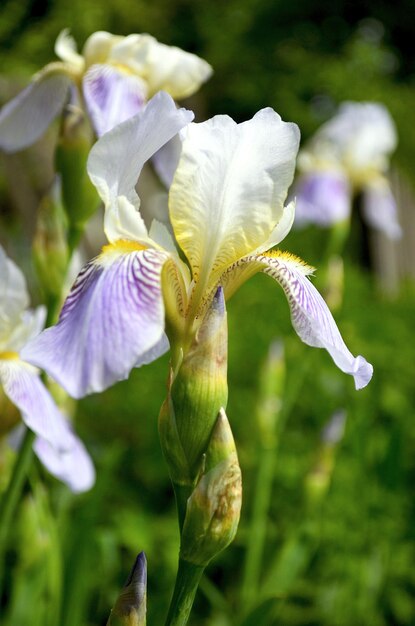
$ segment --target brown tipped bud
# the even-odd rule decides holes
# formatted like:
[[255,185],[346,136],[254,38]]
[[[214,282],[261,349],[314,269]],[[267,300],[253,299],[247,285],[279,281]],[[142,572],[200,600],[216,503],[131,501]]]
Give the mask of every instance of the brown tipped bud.
[[242,480],[235,445],[229,423],[223,408],[219,414],[216,424],[211,437],[206,455],[204,470],[192,494],[188,500],[185,519],[182,532],[180,556],[182,560],[198,566],[206,566],[210,560],[231,543],[235,536],[238,526],[242,501]]
[[147,567],[145,553],[141,552],[138,556],[127,580],[112,610],[106,626],[145,626],[146,622],[146,601]]

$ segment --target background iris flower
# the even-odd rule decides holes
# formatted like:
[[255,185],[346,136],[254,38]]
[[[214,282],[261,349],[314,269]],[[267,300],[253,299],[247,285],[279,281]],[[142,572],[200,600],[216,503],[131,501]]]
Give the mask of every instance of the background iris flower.
[[95,482],[95,473],[91,460],[82,443],[74,433],[68,420],[60,411],[42,381],[38,369],[21,358],[21,349],[43,329],[47,309],[41,306],[34,310],[28,310],[29,301],[24,276],[16,265],[8,258],[0,246],[0,382],[6,395],[17,406],[26,425],[37,435],[34,445],[34,451],[45,466],[50,472],[63,481],[75,492],[88,490]]
[[[23,356],[47,371],[75,397],[102,390],[118,380],[126,378],[133,367],[154,360],[168,348],[166,332],[172,348],[173,368],[178,367],[197,333],[218,287],[222,286],[227,298],[252,274],[263,271],[279,282],[287,296],[294,328],[304,343],[326,349],[341,370],[354,376],[356,388],[364,387],[371,378],[372,368],[361,355],[355,358],[346,347],[327,306],[308,278],[313,269],[291,254],[267,251],[282,240],[290,230],[294,216],[294,203],[284,206],[288,188],[292,182],[300,132],[295,124],[286,123],[270,108],[261,110],[249,121],[237,125],[229,116],[217,116],[201,124],[189,124],[193,115],[184,109],[177,110],[171,97],[161,92],[151,100],[144,111],[103,136],[92,149],[88,163],[89,174],[105,205],[105,231],[110,243],[80,273],[65,303],[57,325],[45,331],[26,346]],[[183,145],[169,194],[165,225],[147,215],[145,220],[140,214],[140,202],[135,186],[143,165],[162,146],[182,129]]]
[[298,163],[300,177],[296,190],[297,201],[296,224],[301,225],[312,223],[322,226],[328,226],[349,219],[353,195],[361,192],[363,216],[370,226],[384,232],[388,237],[395,239],[401,236],[401,229],[398,221],[396,204],[386,175],[389,165],[389,155],[396,149],[397,139],[395,125],[387,109],[382,104],[346,102],[342,104],[337,114],[317,131],[309,143],[300,153]]
[[148,99],[162,88],[174,98],[183,98],[192,95],[213,72],[209,64],[195,55],[174,47],[162,44],[148,34],[134,34],[124,37],[101,31],[93,34],[86,41],[82,54],[78,53],[73,39],[65,29],[59,36],[55,45],[55,53],[62,61],[49,63],[34,78],[29,86],[0,110],[0,148],[10,152],[29,146],[41,136],[57,115],[61,113],[68,102],[86,109],[98,137],[143,109]]

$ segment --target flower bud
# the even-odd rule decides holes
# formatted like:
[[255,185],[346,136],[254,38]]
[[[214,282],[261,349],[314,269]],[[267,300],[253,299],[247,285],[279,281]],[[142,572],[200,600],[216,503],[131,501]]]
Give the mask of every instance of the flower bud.
[[87,118],[80,108],[71,105],[66,108],[63,119],[60,137],[56,148],[55,163],[57,172],[61,175],[63,203],[69,220],[69,237],[73,239],[71,247],[75,247],[76,240],[82,232],[85,223],[98,208],[100,201],[94,187],[89,178],[86,165],[89,152],[93,143],[93,133]]
[[66,219],[62,204],[60,178],[56,177],[50,189],[42,199],[38,211],[37,225],[32,247],[34,263],[38,279],[47,299],[60,297],[68,265],[69,256],[66,238]]
[[143,551],[137,557],[129,576],[112,610],[106,626],[145,626],[146,622],[146,595],[147,571],[146,558]]
[[261,440],[262,448],[274,448],[276,442],[278,422],[282,405],[282,401],[285,383],[285,368],[284,347],[282,341],[273,341],[270,347],[267,358],[261,370],[259,380],[259,398],[257,410],[257,418]]
[[[206,451],[220,408],[227,405],[227,321],[223,290],[219,288],[189,349],[184,356],[176,375],[171,377],[172,382],[168,399],[164,409],[165,413],[161,420],[160,433],[163,448],[172,476],[178,474],[185,465],[188,469],[188,476],[182,478],[194,481],[200,472],[203,455]],[[183,457],[179,464],[177,461],[178,456]]]
[[242,487],[241,474],[234,441],[228,420],[225,411],[221,409],[210,439],[204,462],[204,467],[200,478],[187,503],[186,514],[182,532],[180,558],[184,561],[203,567],[207,565],[210,560],[231,543],[235,536],[238,526],[242,501]]

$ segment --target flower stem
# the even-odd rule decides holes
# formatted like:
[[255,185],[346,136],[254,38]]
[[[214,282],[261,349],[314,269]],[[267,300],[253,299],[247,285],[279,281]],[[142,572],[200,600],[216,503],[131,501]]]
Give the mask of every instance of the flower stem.
[[192,564],[179,558],[179,564],[174,591],[166,621],[164,626],[185,626],[188,621],[198,586],[204,570],[204,567]]
[[3,557],[9,529],[23,486],[32,457],[33,453],[32,448],[35,437],[35,434],[27,428],[15,462],[12,475],[7,489],[3,497],[0,510],[0,598],[3,578],[4,557]]

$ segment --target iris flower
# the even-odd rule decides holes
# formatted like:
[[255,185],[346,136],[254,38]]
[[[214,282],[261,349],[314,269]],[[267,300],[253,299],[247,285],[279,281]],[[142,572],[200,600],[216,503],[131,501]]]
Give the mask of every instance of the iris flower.
[[[313,269],[291,254],[268,250],[279,243],[289,231],[294,217],[294,204],[283,205],[292,180],[299,141],[299,132],[296,124],[286,123],[270,108],[262,109],[249,121],[237,125],[229,116],[217,116],[203,123],[190,123],[193,114],[183,109],[177,110],[172,99],[162,91],[151,100],[144,111],[105,134],[92,148],[88,162],[89,175],[105,205],[105,230],[109,243],[103,247],[102,252],[82,269],[64,305],[57,325],[46,330],[25,347],[24,357],[42,367],[75,397],[102,390],[118,380],[127,378],[132,368],[152,361],[168,349],[167,335],[171,345],[173,367],[179,367],[181,358],[191,344],[220,285],[227,298],[249,277],[262,270],[281,285],[287,297],[294,329],[306,344],[327,349],[339,369],[354,376],[356,388],[364,387],[372,376],[372,366],[361,356],[353,357],[343,341],[327,305],[308,278]],[[145,221],[140,214],[140,202],[135,187],[144,162],[181,130],[183,143],[168,197],[168,227],[154,219]]]
[[340,108],[338,113],[318,130],[308,145],[300,152],[298,164],[300,173],[300,178],[297,191],[296,225],[304,225],[311,223],[326,227],[348,219],[350,215],[352,198],[355,193],[362,193],[362,208],[364,218],[371,227],[382,231],[390,238],[395,239],[401,236],[401,229],[398,221],[396,204],[386,174],[389,163],[389,156],[396,147],[397,141],[395,125],[385,106],[375,103],[362,103],[346,102]]
[[69,422],[59,410],[42,381],[38,370],[21,357],[22,348],[43,329],[45,318],[45,308],[41,306],[32,311],[27,309],[29,301],[24,276],[16,265],[8,258],[0,246],[0,382],[6,395],[19,408],[24,424],[37,435],[34,445],[34,451],[45,466],[50,472],[63,481],[75,492],[85,491],[93,485],[95,478],[93,465],[82,443],[73,432]]
[[148,34],[134,34],[124,37],[104,32],[96,32],[87,39],[82,54],[78,53],[73,39],[65,29],[59,36],[55,45],[55,53],[61,60],[47,65],[35,76],[29,86],[0,110],[0,147],[10,152],[24,148],[34,143],[44,132],[56,116],[60,114],[69,101],[76,104],[84,102],[95,132],[99,136],[143,109],[147,101],[161,88],[177,99],[192,95],[211,74],[212,70],[209,64],[195,55],[174,47],[161,44]]

